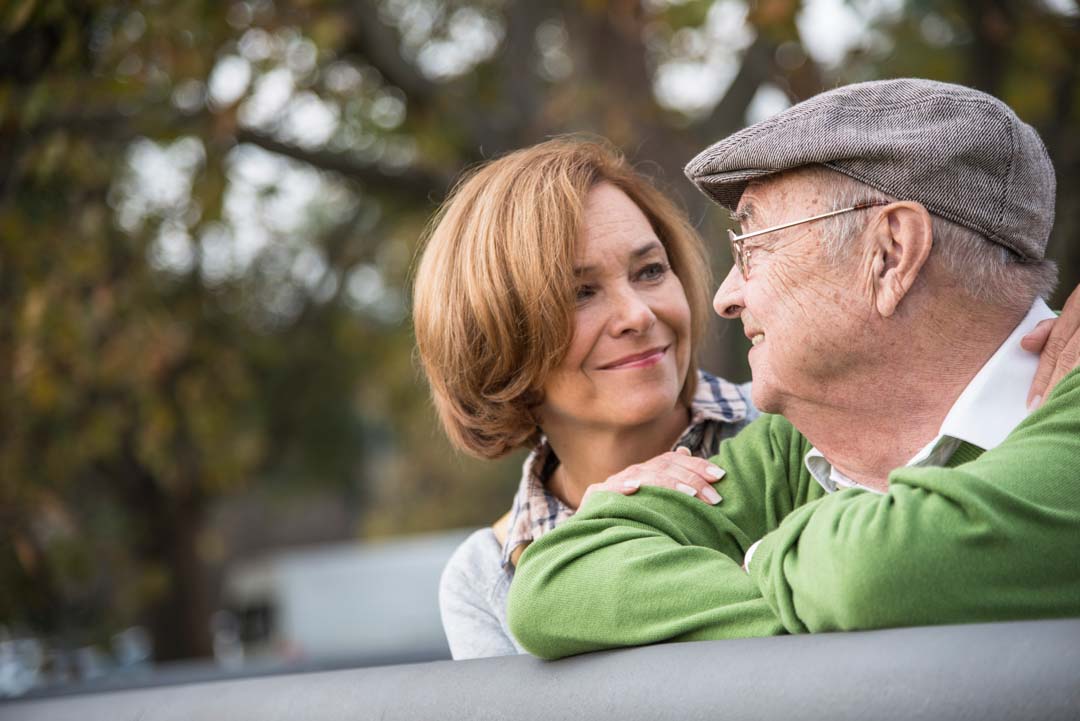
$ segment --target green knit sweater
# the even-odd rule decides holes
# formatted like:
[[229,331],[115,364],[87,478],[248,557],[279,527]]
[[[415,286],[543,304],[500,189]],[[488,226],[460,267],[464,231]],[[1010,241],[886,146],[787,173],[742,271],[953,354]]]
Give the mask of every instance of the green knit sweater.
[[[780,416],[765,416],[722,445],[714,461],[728,472],[720,486],[724,502],[714,507],[671,490],[643,487],[635,496],[601,493],[571,519],[532,544],[520,559],[510,594],[508,612],[510,629],[527,651],[548,659],[601,649],[658,642],[729,638],[803,632],[1080,615],[1080,371],[1074,371],[1057,386],[1044,405],[1018,426],[1002,445],[979,456],[977,449],[961,447],[946,467],[898,468],[891,473],[885,495],[850,488],[828,496],[803,465],[810,443]],[[748,575],[740,566],[747,548],[760,538]]]

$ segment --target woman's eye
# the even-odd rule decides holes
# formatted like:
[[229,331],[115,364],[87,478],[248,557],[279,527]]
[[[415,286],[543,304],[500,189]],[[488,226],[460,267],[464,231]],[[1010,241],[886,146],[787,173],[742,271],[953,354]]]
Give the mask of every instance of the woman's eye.
[[659,280],[666,274],[668,267],[666,264],[657,262],[648,264],[641,269],[638,274],[639,279],[644,280]]
[[580,303],[592,297],[595,293],[595,289],[591,286],[588,285],[578,286],[576,293],[576,301]]

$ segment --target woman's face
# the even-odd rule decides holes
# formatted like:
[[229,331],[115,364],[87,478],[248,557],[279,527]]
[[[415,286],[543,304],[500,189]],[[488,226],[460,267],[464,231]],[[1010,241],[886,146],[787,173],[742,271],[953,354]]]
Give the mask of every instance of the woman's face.
[[541,425],[556,423],[614,428],[640,425],[666,417],[676,406],[689,367],[691,316],[683,287],[670,268],[667,253],[644,214],[629,197],[613,185],[601,183],[587,195],[582,232],[575,254],[577,295],[573,337],[565,358],[544,384],[544,403],[538,408]]

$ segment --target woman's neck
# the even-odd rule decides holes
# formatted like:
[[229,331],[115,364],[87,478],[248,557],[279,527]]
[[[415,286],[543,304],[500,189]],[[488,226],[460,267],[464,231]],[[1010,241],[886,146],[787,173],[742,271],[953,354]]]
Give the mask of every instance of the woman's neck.
[[587,426],[566,424],[542,428],[548,441],[561,463],[547,483],[548,489],[570,507],[577,508],[586,489],[592,484],[604,482],[607,478],[631,465],[642,462],[670,450],[689,424],[689,409],[680,403],[668,414],[650,423],[631,427]]

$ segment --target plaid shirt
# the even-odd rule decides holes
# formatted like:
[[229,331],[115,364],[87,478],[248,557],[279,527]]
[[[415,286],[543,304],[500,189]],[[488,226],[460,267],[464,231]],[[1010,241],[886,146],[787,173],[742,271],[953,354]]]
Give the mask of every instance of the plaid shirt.
[[[522,479],[515,495],[509,519],[507,537],[502,549],[502,567],[509,572],[513,571],[512,554],[519,546],[529,544],[573,515],[575,511],[547,490],[545,483],[558,466],[558,460],[546,439],[542,438],[524,462]],[[715,454],[721,441],[733,435],[757,416],[758,412],[748,401],[748,390],[699,370],[697,390],[691,404],[691,422],[673,447],[686,446],[694,456],[708,458]]]

